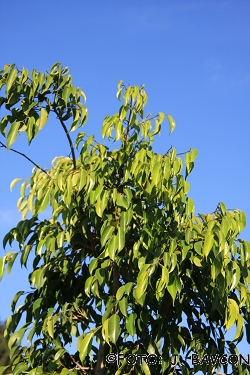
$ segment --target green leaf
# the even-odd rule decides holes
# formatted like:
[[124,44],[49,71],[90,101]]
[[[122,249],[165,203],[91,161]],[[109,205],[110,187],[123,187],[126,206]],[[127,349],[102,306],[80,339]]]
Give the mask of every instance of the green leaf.
[[173,305],[174,305],[177,293],[181,291],[181,284],[179,278],[175,273],[171,273],[170,275],[170,279],[169,284],[167,287],[168,291],[169,292],[171,296],[173,301]]
[[30,281],[32,286],[36,286],[39,290],[40,289],[44,281],[43,277],[44,275],[44,269],[38,269],[33,271],[30,277]]
[[2,375],[6,373],[4,372],[8,369],[10,369],[10,365],[6,366],[0,366],[0,375]]
[[141,273],[141,274],[138,278],[136,290],[136,295],[139,300],[146,291],[148,284],[148,271],[145,271]]
[[170,134],[174,131],[176,125],[174,120],[171,115],[167,115],[167,116],[169,123],[170,127],[170,131],[169,135]]
[[108,343],[110,346],[109,341],[109,317],[108,320],[107,318],[103,324],[102,329],[102,336],[106,343]]
[[127,310],[128,306],[128,300],[126,296],[125,296],[120,300],[119,301],[119,307],[122,314],[126,317],[128,316]]
[[122,229],[124,228],[118,227],[118,235],[117,233],[118,239],[118,251],[120,251],[124,248],[125,244],[125,231]]
[[117,235],[113,235],[111,239],[109,240],[108,247],[108,251],[109,257],[113,260],[115,260],[116,250],[117,252],[118,246],[118,237]]
[[151,375],[151,372],[149,367],[147,363],[145,362],[147,361],[143,361],[141,367],[142,370],[145,375]]
[[48,332],[50,336],[50,337],[54,339],[54,321],[52,317],[48,318],[47,322],[47,326]]
[[236,340],[241,337],[244,329],[245,323],[243,316],[242,317],[239,313],[237,323],[237,328],[235,336],[233,340]]
[[13,187],[21,180],[23,179],[21,178],[17,178],[13,180],[10,185],[10,191],[12,191]]
[[4,269],[6,256],[5,256],[1,258],[0,259],[0,281],[2,278],[4,273]]
[[237,303],[234,299],[230,299],[229,297],[228,302],[228,315],[227,319],[225,323],[225,326],[226,330],[229,330],[230,327],[235,324],[236,320],[238,320],[239,312],[239,307]]
[[30,253],[32,249],[32,245],[27,245],[24,247],[24,251],[23,249],[20,261],[21,265],[24,265],[26,267],[27,260]]
[[104,246],[106,242],[110,239],[112,234],[114,230],[114,226],[109,226],[105,227],[101,236],[101,246]]
[[165,285],[166,286],[168,285],[169,279],[169,272],[167,268],[163,266],[162,269],[162,275],[161,279],[162,281]]
[[205,239],[203,249],[203,253],[206,258],[207,258],[208,255],[213,245],[214,239],[214,238],[213,234],[209,233],[207,233],[205,237]]
[[161,164],[160,162],[156,162],[156,164],[154,166],[152,173],[152,178],[154,185],[158,185],[158,184],[162,177],[161,170]]
[[48,113],[46,109],[42,108],[41,107],[39,122],[38,121],[39,130],[41,130],[44,126],[46,123],[48,119]]
[[[90,352],[92,347],[92,342],[95,335],[95,331],[92,331],[81,341],[80,346],[79,354],[81,362],[84,362],[87,355],[89,355]],[[78,340],[82,337],[80,336]]]
[[17,74],[17,70],[15,69],[11,69],[11,70],[8,75],[6,82],[6,97],[8,97],[9,90],[10,90],[16,78]]
[[10,259],[8,260],[8,264],[7,269],[8,275],[10,275],[13,264],[15,260],[18,255],[18,252],[12,254]]
[[10,149],[10,147],[15,141],[17,139],[19,127],[20,126],[20,122],[13,122],[11,125],[7,135],[7,148]]
[[122,298],[125,291],[125,285],[122,285],[117,291],[116,296],[116,300],[118,300],[118,301]]
[[127,198],[123,195],[119,193],[118,192],[116,199],[116,201],[117,205],[126,209],[128,209],[129,205],[129,202]]
[[137,314],[135,313],[131,313],[126,320],[126,328],[129,334],[133,337],[136,333],[135,321],[137,317]]
[[80,172],[80,178],[78,188],[79,191],[81,191],[86,184],[87,178],[87,174],[85,169],[81,169]]
[[190,162],[193,162],[196,158],[198,154],[198,150],[196,149],[190,149]]
[[120,319],[118,315],[116,314],[114,314],[110,317],[109,322],[109,336],[110,340],[113,344],[117,344],[116,343],[121,331],[120,330]]
[[45,210],[49,202],[49,197],[51,192],[49,188],[47,187],[45,190],[44,194],[43,192],[43,197],[38,201],[36,203],[36,213],[39,213]]
[[189,198],[188,198],[186,206],[186,216],[189,216],[190,214],[194,214],[194,203],[193,199]]
[[58,248],[62,248],[64,243],[65,234],[64,231],[60,231],[62,232],[59,232],[56,238],[57,242],[57,244]]
[[239,230],[242,231],[246,226],[246,215],[243,211],[239,211],[239,228],[240,226]]

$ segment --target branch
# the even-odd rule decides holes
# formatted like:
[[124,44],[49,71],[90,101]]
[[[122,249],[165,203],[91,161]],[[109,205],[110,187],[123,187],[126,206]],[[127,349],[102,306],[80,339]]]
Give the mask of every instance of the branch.
[[70,147],[72,155],[73,162],[74,166],[74,170],[76,170],[76,159],[73,144],[66,126],[60,116],[58,111],[57,111],[55,103],[52,106],[54,111],[58,118],[63,128],[68,140]]
[[[47,172],[42,168],[39,166],[28,157],[24,154],[18,151],[11,148],[9,150],[14,152],[22,156],[32,163],[32,164],[45,173],[51,178]],[[2,147],[8,149],[7,146],[5,146],[1,141],[0,144],[0,148]]]
[[82,370],[84,374],[87,374],[85,370],[89,370],[92,368],[87,367],[83,367],[75,360],[73,356],[69,354],[69,355],[71,359],[75,364],[78,368]]
[[97,356],[97,361],[94,374],[97,375],[104,375],[105,373],[104,355],[104,341],[101,335],[100,337],[100,344]]

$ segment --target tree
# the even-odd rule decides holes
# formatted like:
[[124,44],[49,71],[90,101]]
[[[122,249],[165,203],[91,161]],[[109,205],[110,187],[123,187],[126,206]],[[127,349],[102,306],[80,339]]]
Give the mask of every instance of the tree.
[[[175,126],[174,118],[161,112],[154,116],[143,116],[147,98],[144,86],[125,86],[121,80],[118,85],[117,99],[123,100],[118,113],[105,117],[102,127],[102,137],[117,143],[119,147],[113,150],[80,131],[74,145],[69,133],[84,125],[87,119],[87,110],[81,99],[86,100],[84,93],[73,85],[67,69],[56,63],[46,75],[35,70],[30,75],[27,69],[18,70],[15,65],[6,65],[1,72],[0,88],[6,88],[0,102],[9,113],[1,119],[0,130],[7,141],[0,146],[19,153],[11,147],[20,132],[25,132],[29,145],[47,121],[50,113],[54,113],[68,140],[71,153],[71,157],[55,157],[50,169],[43,168],[22,154],[34,164],[31,177],[22,181],[18,206],[23,218],[3,239],[4,247],[18,241],[20,252],[9,252],[1,258],[0,273],[1,278],[6,268],[9,273],[14,262],[19,255],[21,265],[26,266],[28,258],[33,257],[33,269],[29,276],[31,290],[27,293],[20,291],[13,298],[12,315],[8,318],[6,328],[13,374],[46,374],[178,374],[188,375],[200,371],[211,374],[219,367],[217,355],[237,354],[236,344],[243,339],[245,324],[248,343],[250,339],[249,313],[250,297],[248,286],[250,282],[250,243],[238,238],[246,223],[245,214],[238,209],[228,210],[221,201],[212,213],[195,215],[193,199],[188,196],[190,186],[187,179],[194,166],[197,150],[193,149],[180,154],[172,146],[164,155],[155,153],[152,146],[155,136],[159,134],[163,120],[167,118],[172,132]],[[234,374],[247,374],[247,359],[240,358],[242,364],[237,363]],[[234,340],[230,342],[225,341],[225,334],[235,323],[237,328]],[[38,216],[47,207],[51,207],[51,216],[44,221]],[[77,351],[73,354],[65,347],[73,341],[77,340]],[[196,352],[199,362],[195,356],[191,365],[186,358]],[[16,303],[22,295],[24,303],[16,310]],[[11,183],[11,189],[22,179],[18,178]],[[21,343],[24,336],[29,341],[28,346]],[[185,177],[180,173],[185,161]],[[26,320],[25,324],[19,324],[22,315]],[[225,356],[223,370],[227,372]],[[75,149],[80,151],[76,157]]]

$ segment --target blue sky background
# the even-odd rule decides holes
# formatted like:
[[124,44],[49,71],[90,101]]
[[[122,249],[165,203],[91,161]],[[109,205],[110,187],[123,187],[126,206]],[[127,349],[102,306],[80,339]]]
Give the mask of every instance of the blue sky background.
[[[250,203],[249,199],[250,173],[250,21],[250,0],[185,0],[103,1],[99,0],[21,1],[2,2],[0,30],[1,39],[0,58],[0,70],[7,63],[16,63],[19,68],[25,67],[45,72],[57,61],[69,67],[75,85],[80,86],[87,96],[89,118],[84,130],[89,134],[95,134],[97,140],[101,141],[101,126],[103,118],[118,111],[119,103],[116,98],[117,82],[122,79],[125,84],[140,85],[144,83],[149,98],[146,111],[155,115],[159,110],[172,115],[176,122],[176,129],[170,138],[168,124],[163,124],[161,135],[157,137],[154,146],[156,152],[165,153],[172,144],[179,152],[187,151],[191,147],[199,150],[194,169],[189,179],[191,186],[190,196],[195,200],[196,213],[212,213],[220,200],[229,208],[240,208],[247,214],[247,227],[240,236],[250,242]],[[21,218],[15,206],[20,192],[17,186],[11,194],[9,186],[14,177],[30,177],[32,165],[22,157],[0,148],[0,240]],[[52,159],[56,156],[69,154],[68,144],[59,124],[52,119],[28,148],[26,139],[20,137],[13,147],[26,154],[42,167],[50,167]],[[0,285],[0,317],[3,321],[9,316],[11,299],[18,290],[28,290],[27,270],[21,270],[17,262],[10,277],[5,275]],[[240,354],[250,353],[248,344],[244,341],[239,347]],[[0,256],[4,255],[4,251],[0,245]]]

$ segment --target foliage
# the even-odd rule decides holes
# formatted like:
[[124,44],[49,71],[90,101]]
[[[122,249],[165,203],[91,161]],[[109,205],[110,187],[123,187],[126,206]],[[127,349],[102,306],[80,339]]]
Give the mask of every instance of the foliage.
[[[4,105],[9,114],[3,117],[0,123],[0,130],[7,142],[1,146],[10,149],[20,132],[25,132],[29,144],[46,123],[51,112],[55,114],[69,141],[72,157],[55,157],[50,169],[41,168],[36,163],[30,178],[22,181],[18,208],[22,213],[22,220],[3,238],[4,247],[18,241],[19,252],[8,252],[0,261],[0,277],[7,267],[8,274],[19,255],[21,266],[26,266],[29,259],[33,261],[33,269],[29,276],[31,290],[27,293],[21,291],[13,298],[11,315],[7,321],[6,334],[8,338],[13,373],[44,374],[168,374],[173,373],[187,375],[201,371],[205,374],[214,372],[218,364],[202,361],[192,367],[186,358],[196,352],[201,359],[204,355],[237,353],[236,345],[244,337],[244,324],[250,344],[249,314],[250,298],[250,243],[237,237],[246,225],[246,215],[240,210],[228,210],[221,201],[213,213],[195,215],[194,200],[188,196],[190,186],[187,179],[194,166],[197,150],[193,149],[183,154],[184,158],[172,147],[163,155],[153,152],[152,144],[155,136],[159,134],[163,120],[168,118],[171,133],[175,126],[173,118],[160,112],[156,116],[144,115],[147,96],[143,86],[125,87],[121,80],[118,85],[117,99],[124,99],[117,114],[105,117],[102,127],[102,137],[117,143],[119,148],[113,149],[95,141],[94,137],[79,133],[74,146],[69,133],[86,123],[87,110],[81,100],[86,99],[84,93],[73,85],[68,70],[57,63],[46,75],[33,70],[30,76],[27,69],[18,70],[15,65],[6,65],[0,76],[0,88],[5,88],[5,96],[0,97],[0,104]],[[235,323],[237,328],[233,342],[225,341],[225,334]],[[51,207],[51,218],[42,221],[38,215],[47,208]],[[247,365],[236,365],[234,374],[247,374]],[[113,354],[123,353],[126,359],[117,364]],[[67,346],[76,340],[77,352],[73,355]],[[172,357],[178,353],[178,363],[173,365]],[[22,305],[15,308],[20,296],[24,299]],[[18,178],[11,183],[11,189],[22,179]],[[79,149],[79,158],[75,156],[74,148]],[[181,174],[185,162],[185,177]],[[138,357],[126,357],[130,352]],[[25,316],[25,323],[19,321]]]
[[10,362],[9,357],[9,351],[8,346],[3,334],[4,333],[5,325],[6,324],[1,324],[0,327],[0,366],[5,366],[9,365]]

